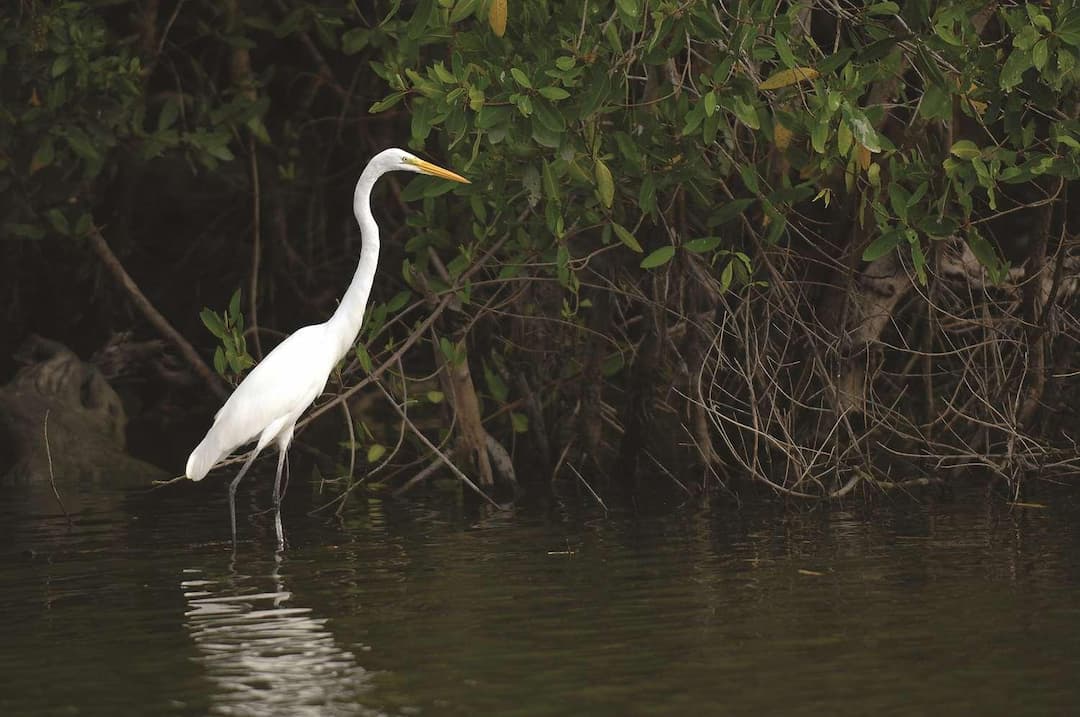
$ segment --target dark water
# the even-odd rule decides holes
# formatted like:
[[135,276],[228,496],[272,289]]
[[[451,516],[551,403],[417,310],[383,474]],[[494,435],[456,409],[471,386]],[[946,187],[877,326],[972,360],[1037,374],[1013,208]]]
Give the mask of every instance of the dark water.
[[303,715],[1050,714],[1075,713],[1080,687],[1080,502],[1065,490],[1044,501],[1046,508],[1008,506],[1003,498],[974,492],[951,500],[892,498],[810,510],[771,505],[755,508],[673,508],[653,517],[608,516],[556,506],[467,518],[451,496],[357,505],[340,525],[304,514],[302,486],[294,486],[286,519],[291,548],[275,556],[270,517],[251,514],[268,502],[262,492],[241,500],[241,531],[246,540],[234,558],[230,550],[223,481],[152,492],[65,493],[77,525],[70,531],[47,489],[0,491],[0,715],[151,714]]

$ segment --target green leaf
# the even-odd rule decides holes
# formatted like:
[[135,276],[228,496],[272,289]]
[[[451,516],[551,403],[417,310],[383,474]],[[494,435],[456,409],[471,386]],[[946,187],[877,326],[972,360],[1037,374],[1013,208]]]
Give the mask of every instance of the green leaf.
[[511,423],[513,431],[519,434],[527,432],[529,427],[528,417],[524,414],[516,412],[511,412]]
[[412,292],[408,290],[404,290],[397,293],[387,304],[387,313],[392,314],[396,313],[399,311],[408,303],[412,296]]
[[521,69],[515,67],[510,69],[510,72],[513,78],[520,86],[526,89],[531,89],[532,85],[529,79]]
[[617,352],[604,359],[601,368],[602,374],[606,377],[612,377],[621,371],[625,366],[625,359],[621,352]]
[[410,18],[406,26],[406,30],[407,36],[410,40],[417,41],[424,37],[431,19],[436,14],[437,10],[435,3],[431,0],[419,0],[416,6],[416,10]]
[[224,339],[226,335],[226,329],[222,317],[210,308],[204,308],[200,313],[200,318],[203,324],[213,335],[219,339]]
[[768,245],[774,245],[783,234],[787,226],[787,217],[779,212],[769,204],[763,202],[763,207],[766,215],[769,219],[768,231],[765,240]]
[[897,182],[893,181],[889,183],[888,192],[891,206],[895,215],[900,219],[903,224],[907,224],[908,194],[904,188]]
[[708,222],[709,226],[717,226],[737,217],[757,200],[753,198],[744,198],[731,201],[711,215]]
[[55,158],[55,146],[51,137],[47,137],[41,144],[36,151],[32,159],[29,171],[31,175],[43,168],[52,164]]
[[369,464],[375,463],[383,456],[384,456],[387,450],[385,446],[378,443],[370,445],[366,454],[366,459]]
[[837,149],[841,157],[846,157],[853,143],[853,135],[850,129],[845,122],[841,118],[837,131]]
[[684,118],[685,123],[681,131],[681,136],[688,136],[696,130],[700,125],[705,116],[705,106],[704,102],[697,102],[686,114]]
[[548,86],[539,89],[539,94],[548,99],[554,101],[562,100],[570,97],[570,93],[561,88],[553,86]]
[[1073,11],[1068,14],[1058,27],[1055,34],[1065,43],[1074,47],[1080,47],[1080,12]]
[[759,186],[757,170],[755,166],[751,164],[744,164],[739,171],[742,179],[747,189],[756,194],[759,192]]
[[786,68],[795,68],[798,64],[787,40],[784,32],[778,30],[774,35],[774,42],[779,58]]
[[546,100],[538,99],[533,104],[534,117],[545,129],[560,136],[566,129],[564,116]]
[[363,370],[366,374],[371,374],[374,368],[372,360],[366,348],[363,344],[359,343],[354,346],[354,355]]
[[458,353],[454,345],[447,337],[444,336],[439,338],[439,344],[440,350],[443,356],[450,365],[458,365],[463,357],[459,357]]
[[78,127],[69,126],[65,135],[65,139],[73,151],[83,159],[93,162],[99,160],[101,156],[98,150],[91,141],[84,131]]
[[[1057,54],[1057,66],[1059,74],[1063,76],[1070,74],[1076,65],[1076,56],[1066,48],[1059,48]],[[1078,44],[1080,44],[1080,37],[1078,37]]]
[[49,222],[56,231],[63,235],[70,235],[70,226],[66,217],[62,211],[58,208],[53,208],[46,211],[46,216]]
[[656,209],[656,193],[655,180],[653,174],[646,174],[642,179],[639,192],[638,203],[640,209],[645,213],[650,213]]
[[950,150],[951,154],[963,160],[968,160],[980,156],[981,152],[977,146],[971,140],[959,140],[953,144]]
[[855,139],[868,150],[873,153],[881,151],[881,146],[878,134],[864,113],[859,109],[844,102],[841,108],[844,120],[849,126]]
[[920,244],[917,239],[909,244],[913,263],[920,284],[924,286],[927,284],[927,277],[925,269],[926,263],[925,257]]
[[232,152],[226,145],[213,142],[204,144],[204,148],[206,152],[217,159],[224,161],[230,161],[235,158]]
[[720,283],[722,291],[726,291],[730,287],[733,275],[735,263],[734,261],[729,260],[725,265],[721,273]]
[[668,245],[657,249],[652,252],[641,261],[640,268],[645,269],[652,269],[663,265],[670,261],[674,255],[675,251],[675,246]]
[[1037,71],[1041,71],[1045,67],[1048,57],[1048,44],[1046,39],[1041,39],[1032,49],[1031,56],[1033,65]]
[[740,97],[736,97],[732,98],[732,103],[735,115],[741,122],[751,129],[756,130],[760,128],[760,122],[755,107]]
[[1038,28],[1048,32],[1051,31],[1052,27],[1050,20],[1034,3],[1025,3],[1025,8],[1031,22]]
[[1003,65],[1001,70],[999,79],[1000,87],[1004,90],[1008,90],[1019,84],[1022,80],[1023,73],[1033,65],[1032,60],[1031,51],[1019,49],[1014,49]]
[[179,114],[179,103],[175,97],[170,96],[164,102],[158,118],[157,127],[159,132],[170,128],[175,125],[177,119]]
[[616,235],[620,241],[636,253],[643,253],[643,249],[634,236],[624,227],[617,223],[612,223],[612,227]]
[[937,237],[941,238],[953,236],[959,227],[959,224],[953,219],[949,217],[944,217],[940,219],[933,217],[926,217],[919,224],[919,230],[931,237]]
[[603,205],[607,208],[611,208],[613,204],[614,194],[614,184],[612,175],[605,163],[601,160],[597,159],[594,164],[594,172],[598,190]]
[[1030,50],[1040,38],[1040,34],[1032,25],[1026,25],[1013,37],[1012,42],[1014,48],[1025,50]]
[[811,145],[815,152],[819,154],[825,154],[829,128],[829,122],[828,117],[820,116],[811,131]]
[[92,222],[93,222],[91,214],[84,212],[77,221],[74,232],[74,236],[81,237],[89,233],[92,227]]
[[951,96],[937,85],[931,84],[924,93],[919,107],[919,114],[926,119],[938,119],[945,120],[949,118],[951,114]]
[[395,92],[383,99],[374,103],[370,106],[368,111],[372,114],[382,112],[397,104],[403,98],[408,94],[405,92]]
[[895,15],[899,14],[899,5],[894,2],[881,2],[870,5],[866,9],[867,15]]
[[876,238],[864,251],[862,255],[862,261],[871,262],[893,251],[899,244],[902,238],[901,232],[897,230],[892,230]]
[[238,288],[231,297],[229,305],[229,313],[230,317],[234,318],[239,316],[241,312],[240,306],[241,296],[241,290]]
[[509,389],[499,374],[491,369],[485,361],[483,368],[485,380],[488,389],[493,398],[500,403],[506,403],[509,393]]
[[722,240],[720,237],[712,236],[694,239],[684,244],[682,248],[694,253],[704,253],[713,250],[721,244]]
[[450,14],[449,21],[452,24],[459,22],[467,18],[474,13],[479,4],[479,0],[459,0]]
[[71,56],[66,55],[60,55],[53,63],[51,69],[51,77],[55,79],[65,74],[72,64]]
[[550,163],[546,161],[542,163],[541,172],[542,186],[546,197],[549,201],[556,202],[560,202],[560,194],[555,176],[554,171]]
[[351,55],[355,54],[366,47],[369,41],[371,32],[368,28],[362,27],[357,27],[351,29],[344,33],[341,39],[342,52],[346,55]]
[[967,243],[972,252],[983,266],[992,272],[996,271],[999,266],[999,260],[992,244],[976,232],[971,232],[967,238]]
[[426,392],[425,396],[428,401],[433,404],[439,404],[444,400],[445,396],[443,392],[435,390]]
[[716,91],[710,90],[704,96],[701,103],[704,109],[706,117],[712,117],[716,110],[717,106]]
[[235,351],[227,350],[225,354],[230,368],[234,374],[240,374],[243,370],[243,364],[238,355]]
[[215,370],[219,375],[224,376],[228,367],[226,357],[222,347],[218,346],[215,351],[213,362],[214,364]]
[[556,253],[556,258],[557,276],[561,285],[569,288],[571,284],[571,273],[569,265],[570,253],[565,243],[559,243]]
[[821,75],[827,75],[846,64],[854,52],[853,48],[841,48],[835,54],[825,57],[818,65],[818,70]]
[[406,186],[402,193],[402,198],[406,201],[412,201],[423,198],[433,198],[447,193],[453,190],[457,185],[435,177],[421,175],[413,178]]
[[616,4],[621,11],[632,18],[637,18],[640,14],[641,10],[640,5],[640,0],[616,0]]
[[457,84],[457,79],[454,74],[447,70],[442,62],[438,61],[431,66],[431,70],[435,75],[438,80],[445,84]]

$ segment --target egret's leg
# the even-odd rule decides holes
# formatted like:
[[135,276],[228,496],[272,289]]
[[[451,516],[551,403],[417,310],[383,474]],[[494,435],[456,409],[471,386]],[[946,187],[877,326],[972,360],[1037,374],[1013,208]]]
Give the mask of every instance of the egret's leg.
[[284,549],[284,537],[281,516],[281,499],[282,477],[287,458],[287,449],[280,449],[276,476],[275,480],[273,497],[275,509],[275,525],[279,550]]
[[259,453],[259,449],[255,449],[251,454],[239,472],[230,484],[228,493],[232,532],[234,547],[237,543],[236,511],[235,508],[235,494],[240,481],[248,470]]
[[283,496],[287,490],[291,476],[291,463],[287,451],[286,452],[284,476],[281,492]]

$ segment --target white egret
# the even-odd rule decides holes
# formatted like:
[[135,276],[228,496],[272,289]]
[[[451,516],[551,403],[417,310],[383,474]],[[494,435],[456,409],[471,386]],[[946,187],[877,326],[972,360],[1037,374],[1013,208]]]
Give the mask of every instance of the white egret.
[[282,475],[297,420],[323,390],[332,370],[351,348],[360,330],[377,267],[379,248],[379,228],[371,212],[370,195],[376,180],[387,172],[400,171],[420,173],[467,184],[469,180],[399,149],[388,149],[373,157],[356,183],[353,201],[353,210],[361,231],[362,245],[356,272],[337,309],[327,322],[300,328],[274,348],[242,381],[216,415],[212,427],[191,454],[186,465],[186,476],[195,482],[204,478],[214,465],[240,446],[256,440],[255,448],[229,486],[229,505],[234,545],[236,541],[235,493],[239,483],[258,454],[271,443],[276,443],[279,453],[274,489],[275,523],[279,546],[284,543],[280,512]]

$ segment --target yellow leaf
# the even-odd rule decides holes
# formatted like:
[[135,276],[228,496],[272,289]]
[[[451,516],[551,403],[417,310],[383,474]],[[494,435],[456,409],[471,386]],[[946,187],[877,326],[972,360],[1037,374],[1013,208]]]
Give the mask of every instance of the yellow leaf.
[[855,159],[858,168],[865,171],[870,167],[871,159],[871,154],[868,148],[859,143],[856,148]]
[[776,147],[782,151],[786,150],[790,145],[793,136],[793,132],[778,122],[777,121],[774,125],[773,139]]
[[489,13],[489,23],[496,36],[501,37],[505,34],[507,19],[507,0],[492,0]]
[[777,89],[804,81],[809,81],[817,78],[820,74],[816,69],[809,67],[798,67],[784,70],[773,74],[759,85],[759,90],[770,90]]
[[41,107],[41,102],[35,87],[32,91],[31,97],[29,98],[29,102],[30,106],[37,107]]

